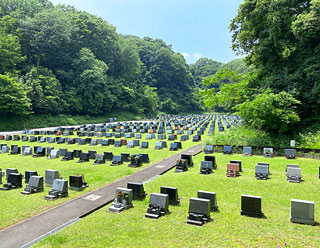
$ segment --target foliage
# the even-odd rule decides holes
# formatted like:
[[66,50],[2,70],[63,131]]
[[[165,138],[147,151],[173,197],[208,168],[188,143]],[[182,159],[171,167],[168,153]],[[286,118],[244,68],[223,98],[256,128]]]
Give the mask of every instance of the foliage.
[[232,33],[233,49],[238,53],[247,55],[246,60],[249,64],[254,66],[257,70],[260,83],[257,87],[265,89],[270,88],[275,94],[284,91],[289,93],[302,103],[299,107],[299,111],[303,119],[312,119],[320,114],[319,105],[320,60],[319,27],[319,21],[320,4],[319,0],[297,0],[293,1],[287,0],[252,0],[246,0],[240,6],[238,10],[238,14],[231,22],[230,29]]
[[26,93],[27,92],[24,86],[14,78],[12,78],[6,75],[1,75],[0,73],[0,111],[2,115],[25,115],[30,113],[30,100],[27,98]]
[[246,123],[253,127],[263,130],[274,131],[274,132],[283,133],[290,131],[294,126],[300,119],[296,111],[297,106],[300,102],[298,101],[289,94],[285,92],[280,92],[279,94],[275,94],[267,91],[262,94],[257,95],[253,101],[247,101],[243,103],[239,106],[239,114],[241,118],[243,118]]
[[236,110],[239,106],[242,103],[249,99],[252,94],[251,90],[249,87],[249,81],[251,78],[247,75],[232,71],[229,69],[219,69],[215,75],[208,77],[203,79],[203,84],[209,87],[201,92],[204,98],[205,105],[210,108],[218,106],[222,106],[225,110],[229,111]]

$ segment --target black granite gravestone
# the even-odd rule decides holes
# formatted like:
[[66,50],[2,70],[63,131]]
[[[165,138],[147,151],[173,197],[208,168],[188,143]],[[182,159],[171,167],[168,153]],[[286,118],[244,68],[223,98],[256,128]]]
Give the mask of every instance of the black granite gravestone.
[[132,189],[133,196],[133,200],[144,200],[147,194],[146,194],[144,190],[144,186],[143,183],[139,183],[129,182],[128,181],[127,186],[128,189]]
[[263,217],[263,214],[261,210],[261,197],[257,196],[247,195],[242,194],[241,197],[241,215],[245,215],[253,217],[259,217],[259,218]]
[[179,205],[180,203],[180,197],[178,195],[178,189],[176,187],[172,187],[162,186],[160,188],[160,193],[163,194],[167,194],[169,198],[169,204],[172,205]]

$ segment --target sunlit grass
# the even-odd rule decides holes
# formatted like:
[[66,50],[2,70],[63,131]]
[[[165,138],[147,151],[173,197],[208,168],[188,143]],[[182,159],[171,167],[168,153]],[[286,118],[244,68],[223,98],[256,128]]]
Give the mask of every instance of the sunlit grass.
[[[184,247],[276,247],[286,242],[288,247],[318,247],[320,240],[320,225],[313,226],[290,223],[290,198],[315,201],[315,221],[320,222],[320,213],[318,205],[320,198],[319,190],[320,182],[318,176],[318,161],[314,160],[301,158],[289,161],[284,158],[278,157],[267,159],[260,156],[244,157],[240,155],[229,155],[216,154],[218,169],[209,175],[200,175],[200,162],[205,155],[202,153],[194,157],[195,166],[184,173],[176,173],[172,170],[144,186],[147,193],[160,192],[160,186],[170,186],[177,187],[181,198],[181,206],[169,206],[170,214],[154,220],[144,218],[147,209],[149,197],[144,201],[134,201],[134,208],[118,214],[107,212],[108,206],[88,216],[75,224],[40,242],[36,247]],[[219,211],[210,213],[213,221],[201,227],[186,225],[190,197],[196,197],[198,190],[216,191]],[[262,210],[266,218],[253,218],[240,215],[241,193],[262,196]],[[299,184],[286,182],[285,168],[287,163],[299,164],[302,169],[303,182]],[[243,170],[239,178],[226,178],[226,164],[232,159],[242,160]],[[254,176],[254,170],[256,163],[263,162],[270,162],[270,180],[256,180]]]

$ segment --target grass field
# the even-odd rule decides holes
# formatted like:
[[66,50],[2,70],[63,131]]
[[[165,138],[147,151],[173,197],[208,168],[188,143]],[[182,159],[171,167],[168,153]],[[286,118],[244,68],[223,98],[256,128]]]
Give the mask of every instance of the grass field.
[[[13,144],[34,146],[37,145],[45,147],[53,145],[55,149],[66,148],[69,150],[80,149],[84,152],[91,150],[96,150],[98,154],[106,151],[113,152],[114,155],[119,155],[124,152],[132,154],[149,153],[150,163],[138,168],[132,168],[128,167],[129,162],[119,166],[108,166],[112,163],[106,160],[106,164],[97,165],[93,165],[93,161],[82,163],[76,163],[78,159],[70,161],[61,161],[61,158],[50,160],[43,158],[35,158],[28,156],[0,154],[0,167],[4,172],[6,168],[17,168],[19,172],[23,174],[27,170],[34,170],[44,177],[46,169],[54,169],[58,170],[63,178],[69,180],[69,175],[84,174],[85,179],[90,186],[82,192],[69,191],[69,197],[60,199],[53,201],[46,201],[42,198],[47,194],[50,188],[46,186],[44,192],[33,194],[28,196],[20,194],[24,188],[7,191],[0,191],[0,229],[32,216],[45,210],[81,195],[134,173],[174,154],[178,152],[169,151],[169,148],[161,150],[154,150],[156,139],[149,140],[149,149],[140,149],[138,147],[127,149],[126,147],[116,148],[112,146],[104,146],[99,145],[95,146],[83,145],[54,144],[40,143],[35,143],[16,141],[1,141],[1,144],[5,143],[9,145]],[[183,150],[197,144],[191,140],[183,142]],[[145,140],[146,134],[143,134],[140,142]],[[167,141],[168,146],[172,143]]]
[[[320,223],[320,211],[318,205],[320,200],[318,170],[319,163],[317,160],[305,159],[288,160],[284,158],[278,157],[267,159],[261,156],[243,157],[239,155],[230,155],[214,154],[217,160],[218,168],[212,175],[200,175],[200,162],[205,155],[201,153],[194,157],[195,166],[185,173],[176,173],[172,170],[145,185],[146,193],[160,192],[160,186],[168,186],[177,187],[181,198],[181,206],[169,206],[170,214],[155,220],[143,218],[148,206],[149,196],[143,201],[134,201],[134,207],[119,214],[111,213],[107,211],[110,205],[97,211],[69,227],[56,234],[41,241],[34,247],[281,247],[319,247],[320,239],[320,224],[313,226],[290,223],[290,199],[310,200],[315,202],[315,220]],[[213,221],[201,227],[186,224],[190,197],[196,197],[198,189],[216,192],[219,211],[210,213]],[[241,193],[262,196],[262,208],[265,218],[253,218],[240,215]],[[304,181],[299,184],[286,182],[285,168],[287,163],[299,164],[302,169],[302,177]],[[232,159],[242,160],[243,170],[239,178],[226,178],[226,164]],[[254,176],[254,169],[257,162],[270,162],[270,180],[256,180]]]

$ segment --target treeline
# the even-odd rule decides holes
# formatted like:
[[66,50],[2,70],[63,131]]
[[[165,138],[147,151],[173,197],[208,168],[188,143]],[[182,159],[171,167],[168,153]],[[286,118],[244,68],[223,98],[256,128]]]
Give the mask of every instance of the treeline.
[[101,115],[113,111],[126,111],[139,114],[148,114],[153,115],[160,111],[168,113],[176,113],[205,110],[198,87],[203,75],[198,75],[186,62],[182,55],[173,51],[170,45],[159,39],[141,38],[134,36],[124,36],[117,33],[115,28],[104,20],[96,16],[83,11],[78,11],[74,7],[61,5],[55,7],[49,0],[1,0],[0,6],[0,111],[2,115],[11,116],[15,115],[40,114]]

